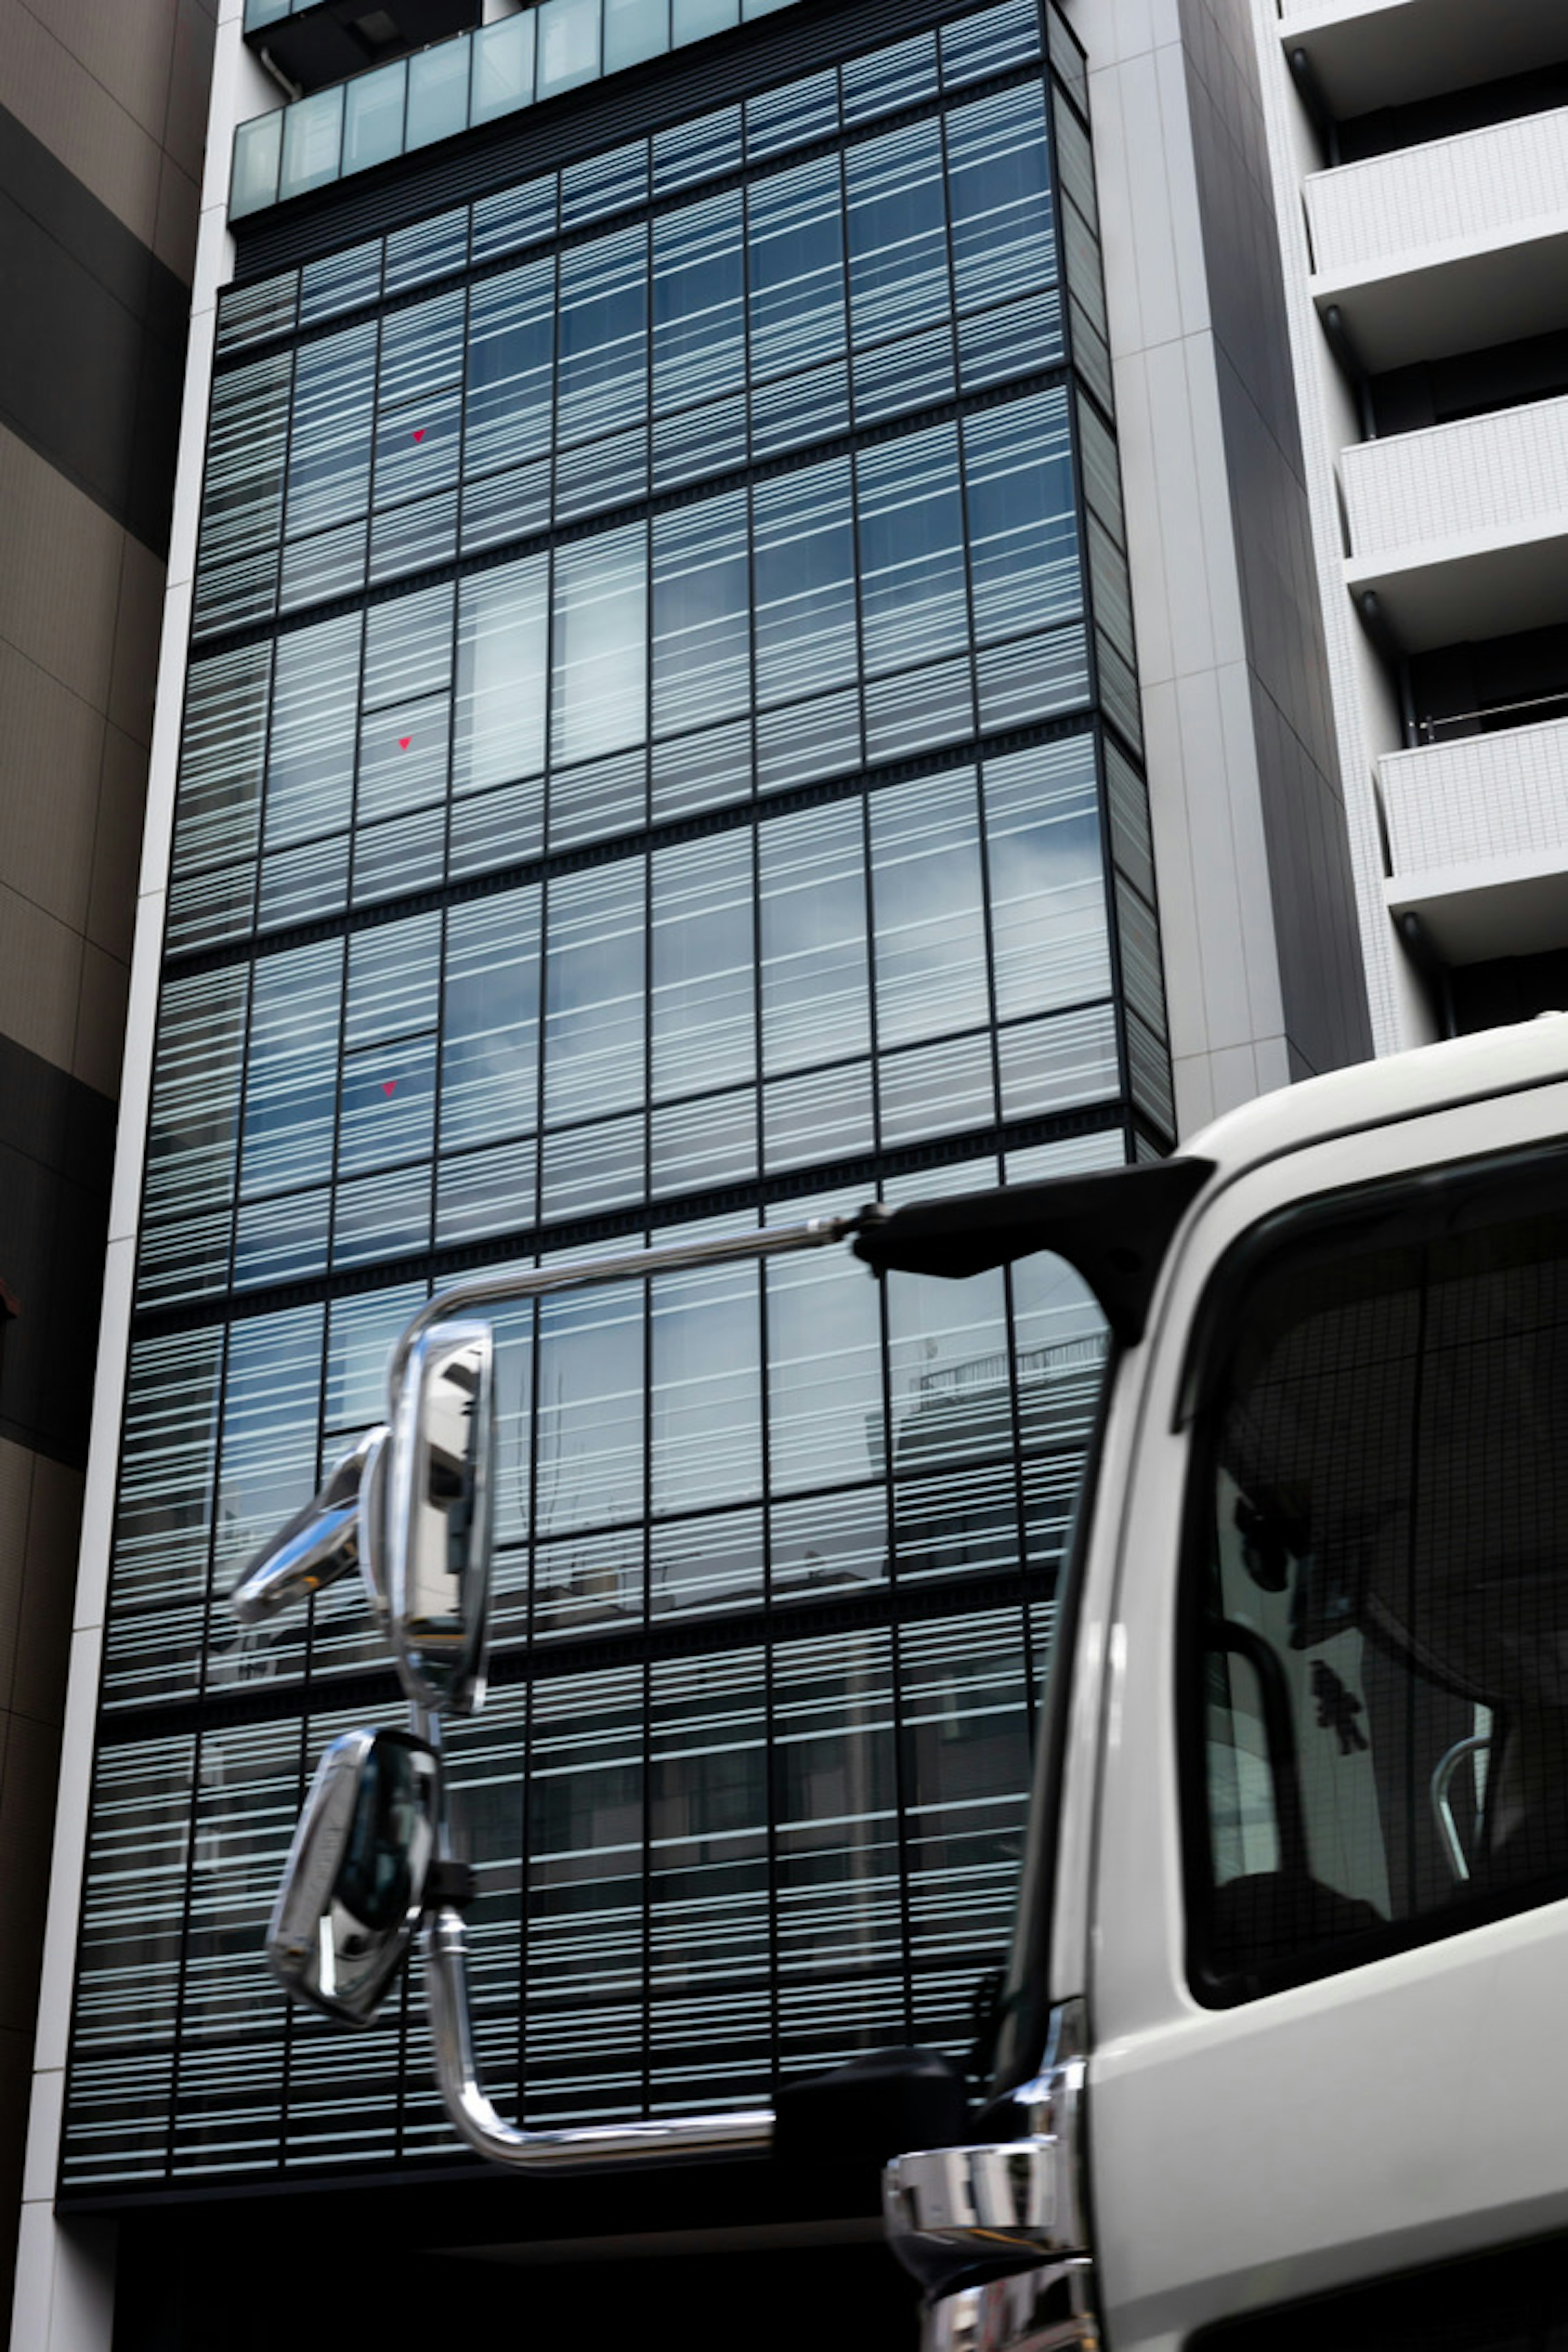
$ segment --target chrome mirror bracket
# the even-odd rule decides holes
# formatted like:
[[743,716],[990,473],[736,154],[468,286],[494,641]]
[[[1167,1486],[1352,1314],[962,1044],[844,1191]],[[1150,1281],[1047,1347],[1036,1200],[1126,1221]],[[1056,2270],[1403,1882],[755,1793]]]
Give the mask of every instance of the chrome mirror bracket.
[[889,2248],[926,2290],[925,2352],[963,2352],[984,2344],[987,2352],[1052,2352],[1055,2347],[1099,2345],[1092,2310],[1083,2130],[1087,2033],[1083,2002],[1074,1999],[1052,2011],[1047,2053],[1038,2075],[1015,2092],[1008,2102],[1020,2127],[1018,2136],[977,2145],[913,2152],[895,2158],[883,2171],[884,2210]]
[[230,1594],[230,1607],[242,1624],[254,1626],[352,1571],[360,1559],[360,1503],[363,1487],[374,1473],[388,1432],[383,1425],[366,1432],[334,1462],[318,1493],[252,1558]]

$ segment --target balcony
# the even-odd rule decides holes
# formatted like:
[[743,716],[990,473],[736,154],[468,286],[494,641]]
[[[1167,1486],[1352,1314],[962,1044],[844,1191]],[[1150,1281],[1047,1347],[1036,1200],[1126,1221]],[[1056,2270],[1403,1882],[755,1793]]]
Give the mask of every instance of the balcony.
[[542,0],[542,4],[418,51],[237,126],[228,215],[233,221],[510,115],[632,67],[796,5],[796,0]]
[[1340,463],[1351,550],[1344,578],[1354,598],[1374,591],[1385,619],[1405,652],[1416,652],[1473,637],[1501,637],[1568,619],[1568,398],[1558,398],[1357,446],[1344,451]]
[[247,41],[264,54],[281,75],[306,93],[400,57],[426,45],[477,27],[481,20],[481,0],[246,0],[243,25]]
[[[1537,334],[1568,324],[1568,110],[1559,109],[1317,173],[1305,180],[1304,195],[1312,254],[1311,291],[1321,311],[1335,305],[1363,364],[1372,373]],[[1416,14],[1416,0],[1385,12],[1400,17]]]
[[1392,914],[1416,913],[1437,953],[1452,967],[1568,948],[1568,719],[1393,753],[1379,761],[1379,787],[1386,826],[1391,873],[1384,888]]
[[1563,39],[1561,0],[1279,0],[1280,40],[1287,56],[1302,49],[1328,110],[1336,121],[1531,69],[1562,58]]

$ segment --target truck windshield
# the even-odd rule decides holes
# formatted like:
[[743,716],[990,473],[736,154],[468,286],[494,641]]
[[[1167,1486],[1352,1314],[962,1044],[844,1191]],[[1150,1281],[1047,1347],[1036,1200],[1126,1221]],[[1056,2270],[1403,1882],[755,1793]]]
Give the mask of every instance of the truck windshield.
[[1563,1162],[1534,1160],[1420,1182],[1301,1220],[1247,1265],[1207,1370],[1191,1478],[1184,1580],[1192,1974],[1201,1996],[1230,2001],[1568,1890],[1568,1233],[1557,1204]]

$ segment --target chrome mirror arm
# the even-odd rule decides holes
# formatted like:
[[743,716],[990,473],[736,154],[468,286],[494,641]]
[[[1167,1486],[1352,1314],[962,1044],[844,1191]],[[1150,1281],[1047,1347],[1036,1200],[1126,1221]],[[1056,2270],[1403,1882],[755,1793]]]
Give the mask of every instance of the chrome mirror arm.
[[230,1594],[230,1606],[240,1623],[249,1626],[264,1621],[350,1572],[361,1559],[361,1491],[375,1475],[388,1430],[380,1425],[365,1433],[334,1462],[319,1491],[249,1562]]
[[[673,2116],[622,2124],[530,2131],[509,2123],[500,2115],[480,2080],[472,2029],[467,1970],[467,1935],[462,1915],[447,1904],[427,1911],[420,1935],[436,2078],[448,2118],[464,2143],[492,2162],[522,2171],[555,2173],[688,2157],[708,2158],[765,2155],[773,2143],[774,2118],[772,2108]],[[440,1748],[442,1724],[416,1704],[410,1706],[409,1724],[416,1737]],[[452,1862],[443,1770],[437,1828],[437,1864]]]
[[668,2160],[679,2157],[718,2158],[766,2154],[772,2143],[774,2119],[772,2109],[689,2115],[614,2125],[529,2131],[502,2119],[479,2081],[471,2031],[466,1972],[466,1930],[457,1910],[443,1908],[426,1916],[421,1937],[437,2079],[448,2118],[464,2142],[489,2160],[522,2171],[550,2173]]

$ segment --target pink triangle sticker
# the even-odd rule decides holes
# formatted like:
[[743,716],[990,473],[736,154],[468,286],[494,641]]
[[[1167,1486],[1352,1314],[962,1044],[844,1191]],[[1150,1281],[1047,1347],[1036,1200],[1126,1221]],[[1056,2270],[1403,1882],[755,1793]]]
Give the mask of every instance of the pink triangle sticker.
[[389,1097],[395,1093],[396,1082],[393,1080],[383,1081],[382,1089],[384,1096]]
[[405,736],[398,740],[398,749],[405,751],[410,747],[412,740],[411,736]]
[[414,429],[412,437],[416,444],[420,443],[424,439],[426,428],[422,427]]

